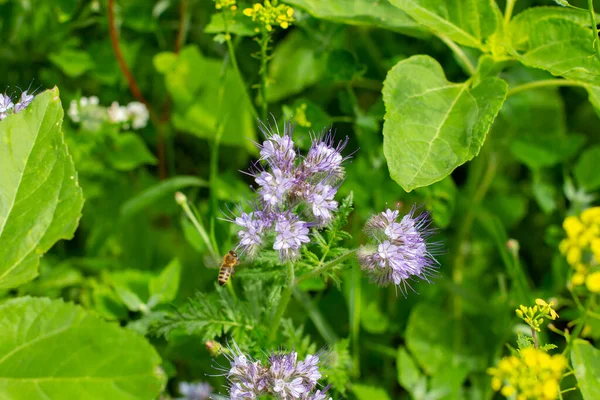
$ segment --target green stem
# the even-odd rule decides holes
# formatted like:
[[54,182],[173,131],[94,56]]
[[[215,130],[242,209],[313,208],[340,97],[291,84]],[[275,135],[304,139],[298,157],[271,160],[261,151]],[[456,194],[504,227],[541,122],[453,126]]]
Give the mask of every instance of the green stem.
[[538,349],[539,346],[537,334],[534,328],[532,327],[530,327],[531,329],[532,338],[534,339],[534,345],[535,349]]
[[577,325],[574,331],[571,335],[566,347],[562,354],[569,354],[569,352],[573,342],[573,340],[578,338],[585,327],[588,319],[588,312],[594,302],[594,295],[590,295],[587,300],[584,313],[581,322],[577,324]]
[[328,262],[324,264],[320,267],[310,272],[303,275],[295,280],[296,285],[303,281],[317,276],[323,273],[342,262],[353,256],[357,251],[357,249],[353,249],[335,259]]
[[210,191],[209,195],[210,205],[210,214],[212,217],[210,221],[210,237],[214,249],[218,249],[218,246],[215,233],[216,218],[218,206],[217,191],[216,191],[218,175],[219,153],[220,142],[223,131],[224,124],[219,124],[217,127],[217,132],[211,147],[211,155],[209,169],[209,181]]
[[361,273],[359,265],[355,262],[353,266],[352,275],[352,289],[350,295],[350,306],[349,308],[350,314],[352,353],[354,376],[358,377],[360,374],[360,331],[361,309]]
[[507,26],[512,16],[514,6],[517,0],[507,0],[504,15],[504,22]]
[[268,46],[270,41],[270,37],[268,33],[264,32],[260,40],[261,54],[260,53],[261,62],[260,71],[259,71],[261,78],[260,88],[261,102],[261,116],[264,122],[266,120],[268,111],[267,92],[267,74],[268,52]]
[[590,15],[591,22],[593,35],[593,45],[596,52],[596,56],[600,62],[600,43],[598,39],[598,31],[596,23],[594,7],[593,6],[593,0],[588,0],[588,7]]
[[288,270],[288,281],[287,285],[283,290],[280,298],[279,303],[272,320],[269,331],[269,338],[272,342],[276,338],[277,332],[282,318],[286,310],[292,295],[293,289],[295,285],[294,264],[290,260],[287,264]]
[[212,257],[216,259],[219,257],[216,252],[203,225],[200,221],[192,211],[189,205],[187,197],[184,202],[183,200],[180,204],[186,214],[188,218],[192,223],[200,235],[202,239],[205,243]]
[[[227,20],[225,16],[225,12],[221,12],[222,16],[226,34],[225,35],[228,51],[229,57],[231,61],[233,67],[240,81],[241,82],[245,82],[238,65],[237,58],[235,53],[235,49],[231,40],[231,36],[229,32],[228,27]],[[243,90],[246,97],[249,101],[253,115],[256,119],[258,117],[258,113],[246,89],[246,87],[244,84]]]
[[438,36],[454,53],[462,63],[467,70],[470,75],[472,75],[476,72],[476,68],[469,59],[468,57],[461,47],[456,44],[456,43],[444,35],[438,34]]
[[508,90],[507,97],[509,97],[520,92],[527,90],[544,87],[569,86],[578,86],[583,87],[587,86],[584,83],[572,80],[562,79],[550,79],[548,80],[540,80],[531,82],[513,87]]

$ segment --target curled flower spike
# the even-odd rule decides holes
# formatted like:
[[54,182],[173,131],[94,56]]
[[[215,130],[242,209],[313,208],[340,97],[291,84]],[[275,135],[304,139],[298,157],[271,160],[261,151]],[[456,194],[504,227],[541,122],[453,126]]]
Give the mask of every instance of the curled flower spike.
[[211,385],[207,383],[201,382],[190,383],[186,382],[180,382],[178,387],[179,391],[184,397],[185,400],[206,400],[210,399],[212,394],[213,394]]
[[234,341],[233,347],[229,347],[229,352],[225,353],[230,363],[230,367],[221,369],[230,382],[229,395],[232,400],[243,399],[253,399],[263,396],[272,396],[268,398],[285,399],[318,400],[325,400],[327,388],[321,390],[317,389],[318,382],[322,376],[320,369],[321,360],[319,355],[308,355],[303,361],[298,361],[298,354],[294,352],[280,352],[272,353],[268,359],[268,365],[264,365],[259,361],[255,361],[249,356],[243,353]]
[[345,173],[344,164],[349,158],[342,156],[341,152],[347,144],[348,138],[336,144],[333,131],[312,137],[312,144],[305,158],[297,149],[292,138],[293,126],[288,121],[284,126],[283,133],[261,122],[260,127],[265,137],[263,143],[256,143],[261,155],[248,174],[253,177],[257,185],[258,199],[251,204],[252,211],[247,213],[238,208],[238,216],[234,215],[224,219],[239,226],[237,250],[251,257],[257,254],[259,249],[267,245],[266,240],[275,237],[271,247],[278,252],[282,262],[298,258],[303,244],[310,242],[309,228],[323,228],[332,222],[338,209],[338,202],[334,199]]
[[414,208],[398,222],[399,214],[398,210],[387,210],[372,217],[365,225],[365,232],[373,238],[378,245],[360,246],[358,253],[359,263],[370,279],[375,283],[382,286],[393,284],[405,293],[411,279],[416,278],[426,280],[435,273],[438,263],[434,256],[439,252],[441,246],[437,243],[428,243],[426,239],[433,234],[434,230],[430,228],[431,220],[428,212],[424,212],[415,217],[416,208]]

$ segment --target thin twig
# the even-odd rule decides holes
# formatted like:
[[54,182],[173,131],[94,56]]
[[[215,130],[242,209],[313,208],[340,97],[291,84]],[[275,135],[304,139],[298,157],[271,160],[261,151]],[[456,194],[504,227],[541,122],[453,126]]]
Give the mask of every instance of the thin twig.
[[180,17],[178,31],[176,39],[175,48],[175,53],[178,54],[183,46],[185,39],[187,28],[188,22],[187,20],[188,0],[180,0]]

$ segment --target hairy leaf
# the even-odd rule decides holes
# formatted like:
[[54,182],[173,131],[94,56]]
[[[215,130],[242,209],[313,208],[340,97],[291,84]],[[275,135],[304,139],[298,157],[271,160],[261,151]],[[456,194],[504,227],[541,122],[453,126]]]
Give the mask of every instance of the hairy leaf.
[[486,78],[473,88],[467,83],[453,83],[446,80],[441,66],[429,56],[414,56],[397,64],[389,71],[384,83],[383,94],[386,110],[383,132],[384,136],[384,153],[388,163],[391,177],[407,191],[434,183],[449,175],[455,168],[477,155],[494,120],[506,97],[507,83],[499,78]]
[[0,398],[16,400],[83,398],[88,399],[149,399],[158,397],[164,382],[164,375],[159,367],[160,358],[151,345],[142,337],[117,325],[106,322],[77,306],[57,300],[52,301],[44,298],[21,298],[7,301],[0,308]]
[[392,4],[400,8],[417,21],[427,27],[432,31],[446,36],[456,42],[470,47],[483,48],[485,39],[495,31],[497,19],[496,5],[490,0],[390,0]]
[[0,123],[0,288],[16,287],[34,278],[37,274],[39,258],[53,246],[58,240],[71,238],[77,227],[83,205],[83,195],[77,180],[77,174],[65,143],[61,128],[63,113],[57,88],[39,94],[26,110],[8,117]]

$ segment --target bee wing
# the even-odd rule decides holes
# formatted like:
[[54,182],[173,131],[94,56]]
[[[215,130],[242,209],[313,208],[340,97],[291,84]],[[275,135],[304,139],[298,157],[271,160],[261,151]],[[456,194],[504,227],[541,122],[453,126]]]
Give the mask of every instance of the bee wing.
[[222,260],[221,260],[209,255],[205,255],[203,258],[203,262],[205,267],[211,269],[219,269],[222,263]]

